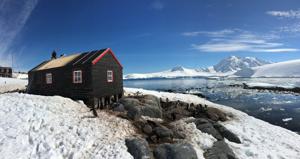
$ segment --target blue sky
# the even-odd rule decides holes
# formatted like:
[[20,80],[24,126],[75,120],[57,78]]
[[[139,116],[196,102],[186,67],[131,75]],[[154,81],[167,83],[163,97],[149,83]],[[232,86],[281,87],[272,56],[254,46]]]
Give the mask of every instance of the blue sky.
[[28,70],[44,60],[49,59],[51,52],[55,49],[60,55],[111,47],[124,66],[124,73],[135,73],[160,71],[179,65],[192,68],[207,67],[230,55],[243,56],[252,56],[275,62],[300,58],[300,4],[299,0],[187,0],[91,0],[87,1],[76,0],[0,0],[0,65],[10,65],[13,57],[13,66],[18,70]]

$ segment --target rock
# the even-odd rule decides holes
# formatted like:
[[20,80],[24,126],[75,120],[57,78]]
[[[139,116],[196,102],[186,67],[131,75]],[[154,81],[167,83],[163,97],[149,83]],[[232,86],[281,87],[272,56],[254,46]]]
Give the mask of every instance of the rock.
[[123,104],[120,104],[116,105],[113,109],[113,111],[122,112],[126,111],[125,110],[124,105]]
[[195,151],[192,146],[192,145],[185,143],[187,144],[162,144],[157,147],[154,151],[154,155],[156,159],[197,159],[197,156]]
[[235,155],[231,149],[224,141],[223,139],[222,141],[218,141],[214,143],[212,148],[208,149],[204,154],[205,159],[236,159]]
[[152,128],[149,124],[145,124],[143,128],[143,132],[149,135],[150,134],[152,134]]
[[149,103],[153,103],[149,105],[153,105],[152,104],[160,107],[160,99],[155,96],[151,95],[145,95],[143,98],[146,104]]
[[218,123],[215,123],[214,125],[215,129],[217,129],[222,136],[232,142],[239,143],[241,143],[240,139],[236,136],[238,135],[236,135],[227,129],[223,126]]
[[153,118],[162,118],[162,111],[159,109],[155,107],[151,106],[147,106],[149,105],[145,106],[141,106],[141,115],[146,116]]
[[214,121],[220,121],[218,120],[225,121],[227,120],[226,114],[220,110],[216,108],[208,107],[206,112],[209,118]]
[[130,107],[132,108],[128,109],[127,113],[127,117],[132,120],[136,121],[136,120],[140,119],[141,115],[141,112],[139,108],[137,107]]
[[127,139],[125,140],[126,144],[127,148],[128,148],[128,152],[135,158],[133,159],[150,159],[151,157],[151,152],[148,144],[146,140],[142,139]]
[[199,119],[195,119],[194,122],[197,128],[198,129],[203,132],[206,133],[210,134],[211,135],[217,139],[218,140],[222,140],[223,138],[221,134],[215,129],[213,125],[209,120],[202,118],[197,118]]
[[121,98],[119,102],[125,106],[123,107],[127,110],[133,107],[140,105],[140,103],[138,99],[125,97],[123,98]]
[[161,126],[154,128],[153,131],[159,138],[172,138],[173,136],[173,131],[163,126]]

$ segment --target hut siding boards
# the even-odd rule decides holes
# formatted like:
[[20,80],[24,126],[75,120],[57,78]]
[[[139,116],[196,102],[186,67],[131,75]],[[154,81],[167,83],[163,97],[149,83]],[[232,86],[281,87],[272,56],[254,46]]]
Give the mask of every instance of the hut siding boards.
[[[114,95],[119,95],[123,93],[123,89],[122,68],[114,58],[112,54],[108,53],[103,56],[97,63],[93,64],[91,62],[83,64],[82,63],[67,65],[62,67],[36,71],[34,70],[29,71],[29,93],[35,94],[46,95],[59,95],[75,99],[79,99],[87,101],[95,97],[97,98],[113,96]],[[82,70],[82,83],[73,83],[73,71]],[[107,70],[113,70],[113,82],[107,82]],[[46,73],[52,73],[52,84],[46,84]]]
[[[122,67],[119,65],[111,54],[106,54],[94,65],[93,66],[92,70],[93,84],[93,88],[94,88],[93,92],[95,97],[102,97],[114,95],[118,95],[123,93],[123,90]],[[107,79],[107,70],[112,70],[113,72],[113,82],[108,82]]]

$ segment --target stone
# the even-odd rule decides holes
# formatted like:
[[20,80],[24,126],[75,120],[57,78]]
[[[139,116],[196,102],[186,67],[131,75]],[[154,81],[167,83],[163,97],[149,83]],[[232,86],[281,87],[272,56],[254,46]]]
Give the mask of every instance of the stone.
[[224,140],[220,140],[222,141],[218,141],[214,143],[212,148],[208,149],[204,154],[205,159],[236,159],[236,157],[231,148],[226,144]]
[[195,120],[194,121],[194,122],[197,128],[198,129],[203,132],[206,133],[210,134],[211,135],[217,139],[218,140],[222,140],[223,138],[223,136],[215,129],[213,125],[209,120],[203,118],[199,118]]
[[120,104],[116,105],[113,109],[113,111],[122,112],[126,111],[125,110],[124,105],[123,104]]
[[130,119],[135,121],[141,118],[141,112],[139,108],[137,107],[130,107],[132,108],[128,109],[127,113],[127,117]]
[[206,111],[207,114],[210,119],[214,121],[220,121],[218,120],[222,121],[226,121],[227,119],[226,114],[220,110],[216,108],[208,107]]
[[197,157],[196,153],[194,149],[191,144],[186,143],[182,143],[184,144],[162,144],[157,147],[154,151],[154,157],[157,159],[197,159]]
[[141,115],[146,116],[153,118],[162,118],[162,111],[159,109],[155,107],[150,106],[146,105],[148,106],[141,106]]
[[140,105],[140,104],[139,100],[134,98],[124,97],[125,98],[121,98],[119,102],[125,106],[123,107],[127,110],[133,107]]
[[163,126],[161,126],[154,128],[153,131],[158,137],[159,139],[168,138],[172,138],[173,136],[173,131],[169,129],[168,128]]
[[128,152],[132,155],[134,159],[150,159],[151,157],[151,152],[148,144],[146,140],[144,139],[139,139],[136,138],[132,139],[126,139],[125,142],[128,149]]
[[152,128],[149,124],[145,124],[143,128],[143,132],[149,135],[150,134],[152,134]]
[[240,139],[236,136],[238,135],[236,135],[223,126],[218,123],[215,123],[214,125],[215,129],[217,129],[222,136],[232,142],[239,143],[241,143]]
[[154,104],[155,105],[159,106],[160,108],[160,99],[155,96],[151,95],[145,95],[143,98],[146,104],[147,102],[151,103],[150,102]]

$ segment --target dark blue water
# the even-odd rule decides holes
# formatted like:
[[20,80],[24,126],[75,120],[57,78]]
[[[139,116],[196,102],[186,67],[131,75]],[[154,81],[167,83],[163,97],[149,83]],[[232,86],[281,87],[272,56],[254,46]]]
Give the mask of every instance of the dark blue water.
[[[243,78],[221,79],[188,78],[185,79],[162,79],[140,80],[126,80],[124,83],[125,87],[142,88],[152,90],[158,90],[171,91],[185,93],[199,93],[205,96],[209,100],[216,103],[226,105],[242,111],[248,114],[273,124],[281,126],[296,132],[300,132],[300,94],[297,94],[289,92],[278,92],[243,89],[243,87],[236,85],[242,85],[242,83],[258,82],[267,83],[278,85],[283,85],[300,87],[300,78]],[[289,121],[284,121],[282,120],[287,118],[293,118]]]

